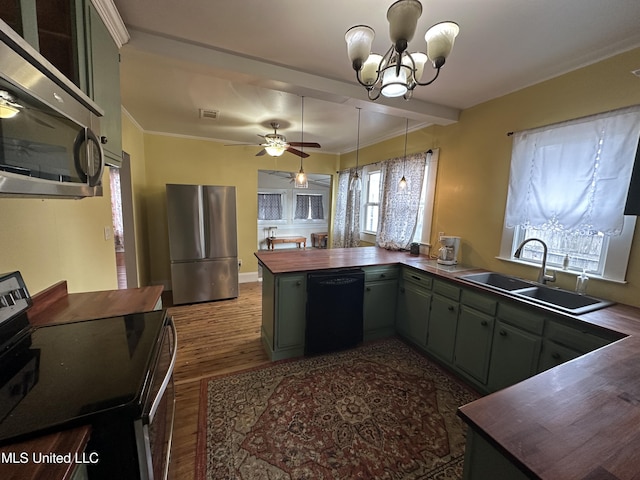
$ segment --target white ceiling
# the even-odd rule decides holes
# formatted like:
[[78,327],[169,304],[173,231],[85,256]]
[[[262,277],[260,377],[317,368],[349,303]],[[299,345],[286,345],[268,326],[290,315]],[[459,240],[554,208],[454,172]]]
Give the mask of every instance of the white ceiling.
[[[386,12],[393,0],[187,0],[113,0],[132,38],[121,50],[122,104],[145,131],[209,138],[227,143],[260,143],[259,134],[271,133],[270,121],[277,121],[289,141],[301,141],[301,96],[304,96],[304,141],[319,142],[326,153],[344,153],[355,149],[357,114],[356,106],[361,108],[361,146],[404,133],[406,117],[410,119],[410,131],[432,123],[445,125],[456,121],[461,110],[624,51],[640,46],[640,0],[425,0],[416,35],[409,50],[425,50],[423,35],[429,26],[443,20],[455,20],[461,27],[453,52],[433,85],[416,89],[412,100],[382,98],[368,102],[365,89],[357,84],[345,49],[344,32],[355,24],[368,24],[377,31],[373,51],[383,54],[390,45]],[[198,113],[201,108],[219,111],[218,120],[201,120]]]

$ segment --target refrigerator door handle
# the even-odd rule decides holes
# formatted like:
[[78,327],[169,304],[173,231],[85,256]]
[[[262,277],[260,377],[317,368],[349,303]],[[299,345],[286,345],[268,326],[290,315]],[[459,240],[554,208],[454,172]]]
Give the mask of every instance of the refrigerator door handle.
[[206,194],[206,188],[202,186],[199,186],[198,196],[199,212],[199,223],[200,245],[202,245],[203,258],[208,258],[209,246],[210,241],[209,238],[209,212],[208,203],[205,198]]

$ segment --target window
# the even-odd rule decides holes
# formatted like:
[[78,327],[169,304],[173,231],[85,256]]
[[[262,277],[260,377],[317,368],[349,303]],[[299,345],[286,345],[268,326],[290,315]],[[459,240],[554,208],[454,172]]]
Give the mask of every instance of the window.
[[258,193],[258,220],[279,220],[283,219],[283,210],[282,193]]
[[363,192],[364,196],[363,207],[363,232],[371,234],[375,234],[377,232],[378,224],[378,219],[380,204],[380,192],[381,170],[372,170],[370,171],[365,171],[365,187]]
[[[624,206],[640,130],[640,108],[633,107],[518,133],[514,137],[509,188],[500,256],[511,260],[518,245],[528,238],[538,238],[548,245],[547,265],[561,268],[568,255],[568,270],[585,271],[603,278],[624,281],[636,218],[623,216]],[[529,242],[522,251],[521,260],[542,263],[543,247],[539,242]]]
[[297,220],[324,220],[323,199],[323,195],[319,194],[296,194],[295,216],[293,217]]

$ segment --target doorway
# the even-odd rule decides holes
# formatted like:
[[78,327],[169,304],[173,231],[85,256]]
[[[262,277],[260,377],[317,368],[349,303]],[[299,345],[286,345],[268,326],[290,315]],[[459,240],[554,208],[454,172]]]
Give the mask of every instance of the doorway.
[[111,200],[114,246],[115,252],[118,289],[134,288],[139,287],[136,250],[132,187],[130,163],[130,155],[123,151],[122,164],[120,168],[110,167],[110,180]]

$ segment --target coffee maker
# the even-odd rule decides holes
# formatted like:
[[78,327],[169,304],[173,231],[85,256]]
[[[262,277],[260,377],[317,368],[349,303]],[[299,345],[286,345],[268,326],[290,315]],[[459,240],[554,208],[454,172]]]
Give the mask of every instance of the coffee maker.
[[445,265],[456,265],[457,263],[460,244],[460,237],[452,236],[441,236],[440,239],[441,247],[438,252],[437,263]]

